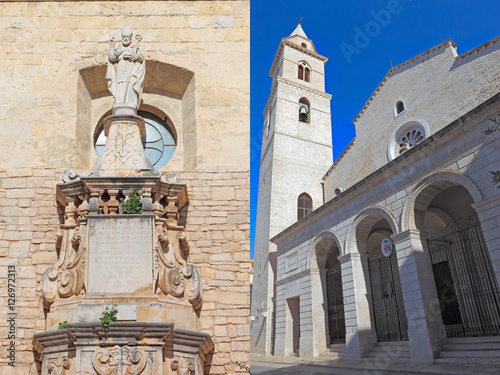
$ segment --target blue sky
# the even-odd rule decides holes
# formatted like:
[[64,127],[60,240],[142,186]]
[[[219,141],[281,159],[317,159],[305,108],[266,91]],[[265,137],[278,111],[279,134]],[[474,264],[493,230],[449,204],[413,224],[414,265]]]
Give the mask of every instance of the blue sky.
[[313,0],[302,1],[290,0],[251,0],[251,224],[251,258],[253,259],[254,233],[258,192],[259,167],[263,124],[263,112],[272,82],[268,74],[281,38],[289,36],[302,16],[303,30],[314,43],[318,53],[329,58],[325,68],[326,92],[333,95],[331,102],[333,150],[333,161],[337,158],[355,135],[353,119],[388,71],[391,61],[396,65],[448,39],[452,39],[458,46],[458,54],[463,53],[500,35],[500,1],[384,0],[367,1]]

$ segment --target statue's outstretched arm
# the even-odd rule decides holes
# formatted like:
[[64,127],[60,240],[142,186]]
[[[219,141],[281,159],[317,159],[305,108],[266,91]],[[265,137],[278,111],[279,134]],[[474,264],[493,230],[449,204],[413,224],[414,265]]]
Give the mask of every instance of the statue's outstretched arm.
[[117,57],[114,48],[114,44],[115,42],[114,37],[112,37],[109,42],[110,44],[108,56],[109,61],[113,63],[117,61]]

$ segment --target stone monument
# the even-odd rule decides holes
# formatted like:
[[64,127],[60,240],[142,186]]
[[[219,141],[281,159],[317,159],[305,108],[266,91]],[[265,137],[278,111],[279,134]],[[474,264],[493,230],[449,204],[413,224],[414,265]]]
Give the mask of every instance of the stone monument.
[[[165,175],[155,172],[142,147],[141,138],[145,134],[144,120],[137,115],[145,76],[146,62],[138,47],[141,36],[136,36],[136,45],[132,44],[133,32],[126,24],[123,28],[121,45],[114,49],[114,38],[110,42],[107,73],[108,87],[114,98],[113,114],[104,120],[105,133],[108,137],[103,153],[88,174],[79,176],[74,170],[67,170],[63,175],[63,183],[57,184],[57,201],[64,218],[57,234],[58,262],[44,272],[42,285],[43,301],[46,314],[46,332],[36,334],[33,340],[35,350],[40,356],[42,375],[55,374],[96,374],[100,375],[123,374],[204,374],[205,355],[214,347],[209,335],[201,332],[198,313],[202,306],[202,282],[197,268],[188,262],[190,249],[185,233],[188,193],[185,185],[168,181]],[[106,325],[100,322],[105,309],[117,304],[117,321]],[[132,214],[124,214],[126,205],[137,193],[142,201],[142,209]]]

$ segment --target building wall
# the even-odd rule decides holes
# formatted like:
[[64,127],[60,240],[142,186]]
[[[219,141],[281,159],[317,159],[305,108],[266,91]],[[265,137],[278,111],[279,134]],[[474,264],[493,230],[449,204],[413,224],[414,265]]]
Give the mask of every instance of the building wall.
[[[456,48],[450,42],[446,42],[424,53],[407,64],[403,63],[385,78],[381,87],[367,103],[367,107],[363,108],[355,122],[356,130],[356,141],[354,145],[328,175],[325,181],[326,201],[335,197],[334,188],[348,188],[383,166],[388,162],[387,151],[391,136],[400,125],[412,118],[423,120],[428,126],[431,135],[477,106],[500,90],[500,66],[498,62],[500,55],[500,40],[496,38],[475,49],[470,55],[466,53],[457,57]],[[406,111],[395,118],[394,106],[398,100],[403,100]]]
[[[112,98],[105,90],[104,74],[110,35],[118,37],[123,24],[129,22],[134,31],[144,36],[140,46],[149,68],[143,99],[145,104],[162,110],[172,118],[178,135],[178,145],[173,160],[162,171],[177,174],[178,183],[186,183],[190,200],[186,231],[191,250],[189,259],[200,271],[204,287],[204,303],[200,315],[202,330],[210,334],[215,344],[214,352],[207,359],[207,373],[222,374],[241,372],[230,361],[249,362],[249,327],[249,146],[249,1],[155,1],[21,2],[0,3],[0,23],[2,38],[0,42],[1,86],[0,120],[2,132],[0,143],[0,235],[1,302],[7,307],[7,268],[14,264],[17,273],[16,296],[16,366],[22,373],[37,374],[31,341],[34,333],[45,331],[41,292],[42,272],[56,261],[56,234],[60,222],[56,206],[55,184],[61,181],[61,172],[67,168],[77,168],[81,174],[91,167],[96,159],[93,147],[93,136],[99,120],[112,105]],[[0,325],[0,367],[6,366],[9,324],[5,319]],[[170,94],[158,91],[154,84],[154,77]],[[183,73],[172,77],[166,75],[173,72]]]
[[[411,223],[416,212],[408,209],[415,200],[414,192],[425,182],[441,179],[450,183],[470,179],[470,184],[465,188],[479,191],[473,206],[478,213],[497,280],[500,286],[500,257],[498,221],[498,207],[500,196],[496,187],[492,182],[490,170],[500,170],[499,137],[484,135],[484,131],[492,125],[491,119],[497,119],[500,111],[500,97],[497,95],[486,103],[458,119],[435,138],[425,141],[408,155],[394,161],[348,191],[327,203],[301,223],[281,234],[275,242],[278,248],[277,273],[276,354],[285,354],[289,329],[286,325],[286,299],[300,295],[301,333],[301,356],[317,356],[326,348],[315,346],[325,332],[325,327],[315,324],[313,309],[324,302],[321,297],[313,298],[314,291],[321,287],[313,276],[315,246],[322,237],[335,236],[338,240],[341,255],[346,257],[359,251],[354,238],[359,219],[374,210],[385,211],[395,226],[393,237],[404,236],[414,227]],[[405,295],[405,306],[410,326],[421,323],[423,311],[421,292],[416,281],[420,277],[411,257],[412,252],[406,249],[407,244],[396,243],[402,290],[411,294]],[[360,280],[352,265],[343,267],[342,274],[347,334],[352,336],[364,331],[360,322],[364,315],[370,320],[369,311],[359,309]],[[296,258],[299,266],[294,268],[287,267],[287,261]],[[371,336],[366,338],[371,346],[376,340]],[[414,348],[411,357],[422,355]],[[358,355],[364,356],[365,352],[357,347]]]

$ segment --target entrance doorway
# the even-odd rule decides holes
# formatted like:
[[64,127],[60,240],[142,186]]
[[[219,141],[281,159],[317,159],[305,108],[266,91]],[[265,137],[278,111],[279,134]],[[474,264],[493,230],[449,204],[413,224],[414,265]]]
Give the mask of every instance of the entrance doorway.
[[287,299],[287,338],[289,350],[290,354],[299,355],[300,345],[300,301],[299,297],[296,297]]
[[342,286],[341,271],[341,265],[339,263],[333,268],[328,269],[326,274],[327,286],[328,319],[330,342],[332,344],[345,342],[345,333],[346,335],[344,310]]
[[490,335],[498,335],[500,331],[500,292],[494,273],[480,225],[476,216],[469,220],[463,219],[449,223],[445,229],[430,236],[427,241],[430,254],[436,287],[441,309],[441,313],[448,337],[456,337]]
[[406,314],[404,309],[404,305],[396,255],[394,250],[390,256],[383,255],[379,246],[378,250],[371,254],[368,260],[373,308],[377,341],[381,342],[388,341],[404,341],[408,340],[408,324]]

